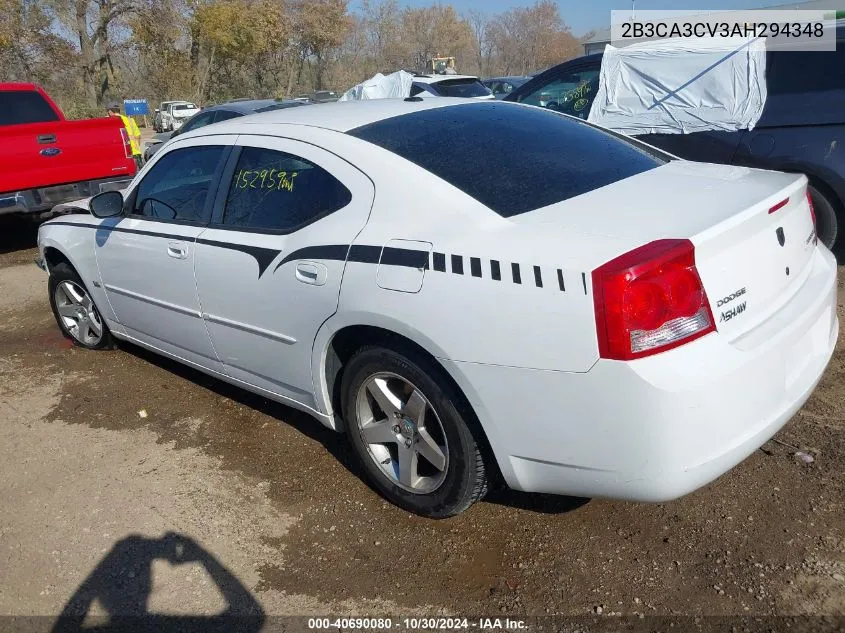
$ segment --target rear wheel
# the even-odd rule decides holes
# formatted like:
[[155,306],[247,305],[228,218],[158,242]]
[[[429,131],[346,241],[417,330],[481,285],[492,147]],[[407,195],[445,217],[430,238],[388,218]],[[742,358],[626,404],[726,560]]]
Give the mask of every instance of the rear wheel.
[[62,333],[76,345],[89,349],[108,349],[113,347],[114,343],[110,332],[78,274],[67,264],[61,263],[51,268],[48,286],[51,307]]
[[347,434],[361,464],[376,487],[394,504],[423,516],[442,518],[458,514],[483,497],[487,489],[487,475],[481,452],[454,389],[442,376],[442,372],[425,358],[413,353],[401,354],[388,348],[368,347],[356,352],[345,368],[341,385]]
[[838,220],[835,207],[832,201],[823,193],[812,185],[808,185],[808,191],[812,200],[816,221],[816,233],[820,241],[831,250],[836,243],[838,235]]

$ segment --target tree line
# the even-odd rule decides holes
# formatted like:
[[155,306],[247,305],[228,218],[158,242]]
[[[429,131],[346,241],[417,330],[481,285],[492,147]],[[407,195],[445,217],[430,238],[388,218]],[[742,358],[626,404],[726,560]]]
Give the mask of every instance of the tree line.
[[460,15],[451,5],[438,3],[422,8],[401,7],[396,0],[364,0],[353,13],[345,0],[0,0],[0,81],[32,81],[42,84],[71,116],[100,115],[105,103],[126,98],[146,98],[152,104],[166,99],[185,99],[205,104],[246,97],[286,97],[323,89],[342,91],[378,72],[425,69],[426,61],[435,56],[455,56],[458,72],[486,76],[526,74],[537,71],[582,53],[582,40],[570,31],[553,0],[539,0],[531,6],[490,15],[474,10]]

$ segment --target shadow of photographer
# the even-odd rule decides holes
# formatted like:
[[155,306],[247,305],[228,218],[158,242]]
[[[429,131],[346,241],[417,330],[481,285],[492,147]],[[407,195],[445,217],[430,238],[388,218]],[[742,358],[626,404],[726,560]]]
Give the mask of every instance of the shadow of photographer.
[[[221,632],[253,633],[261,630],[265,620],[265,614],[259,603],[231,572],[212,555],[189,537],[171,532],[161,538],[153,539],[132,535],[118,542],[83,582],[67,603],[51,629],[51,633],[128,633],[153,631],[162,633]],[[225,610],[215,615],[172,615],[154,614],[147,611],[153,583],[153,562],[157,560],[163,560],[174,565],[196,563],[201,565],[216,585],[227,605]]]

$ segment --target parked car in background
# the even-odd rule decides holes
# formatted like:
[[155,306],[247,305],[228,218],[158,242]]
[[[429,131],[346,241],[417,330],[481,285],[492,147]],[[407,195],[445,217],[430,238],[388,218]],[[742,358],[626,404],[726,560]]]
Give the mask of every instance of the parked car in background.
[[341,94],[335,91],[327,90],[321,90],[310,93],[303,93],[296,96],[293,100],[302,101],[307,101],[311,103],[319,103],[334,102],[338,100]]
[[155,109],[153,120],[153,127],[156,132],[163,132],[164,130],[162,119],[164,113],[168,111],[171,105],[179,103],[187,103],[186,101],[176,100],[164,101],[160,103],[159,107]]
[[185,122],[200,111],[199,107],[191,102],[171,104],[162,116],[163,131],[174,131],[180,129]]
[[482,82],[491,92],[496,99],[502,99],[516,89],[531,79],[531,76],[526,75],[524,76],[512,76],[498,77],[482,80]]
[[67,121],[60,109],[40,87],[31,83],[0,83],[0,215],[21,214],[37,219],[49,214],[53,205],[125,186],[136,172],[129,138],[121,119],[107,117],[85,120]]
[[207,107],[186,122],[178,129],[170,133],[163,133],[146,143],[144,150],[144,161],[149,160],[161,147],[162,143],[178,135],[218,122],[255,113],[264,112],[298,106],[308,105],[308,101],[290,100],[258,99],[237,99],[232,101]]
[[340,94],[334,91],[326,90],[322,90],[320,91],[316,91],[309,96],[310,100],[315,103],[323,103],[334,102],[338,100]]
[[437,75],[415,74],[410,94],[411,97],[455,97],[485,99],[493,99],[493,93],[480,81],[478,77],[465,75]]
[[[767,52],[766,67],[767,100],[762,115],[753,130],[731,132],[711,131],[686,134],[640,134],[639,139],[683,158],[697,161],[749,166],[782,171],[805,173],[809,179],[809,190],[815,212],[818,238],[827,246],[841,251],[845,241],[845,102],[845,20],[837,22],[837,45],[835,51],[797,51],[775,50]],[[508,95],[505,100],[545,107],[584,119],[588,116],[599,82],[602,54],[595,54],[572,60],[547,70]],[[574,89],[586,84],[576,100],[568,98]]]
[[306,412],[331,429],[345,432],[362,471],[389,500],[410,511],[437,518],[458,514],[480,498],[500,475],[511,488],[524,491],[659,502],[689,493],[731,469],[773,436],[809,398],[831,358],[837,339],[837,265],[831,253],[815,241],[804,175],[684,161],[637,141],[550,111],[511,103],[447,98],[365,100],[256,115],[184,134],[169,142],[125,192],[106,192],[90,200],[90,213],[63,216],[39,227],[40,264],[49,272],[49,302],[61,333],[85,349],[108,349],[115,339],[130,341],[243,388]]

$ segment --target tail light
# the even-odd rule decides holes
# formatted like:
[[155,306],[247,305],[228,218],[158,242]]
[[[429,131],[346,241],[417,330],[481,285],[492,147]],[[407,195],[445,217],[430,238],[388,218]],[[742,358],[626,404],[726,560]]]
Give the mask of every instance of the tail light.
[[694,247],[689,240],[665,239],[650,243],[627,253],[599,267],[592,273],[597,332],[600,356],[607,359],[630,360],[655,354],[684,344],[715,330],[715,324],[700,277],[695,266]]
[[123,142],[124,149],[126,158],[130,159],[134,157],[133,156],[131,142],[130,138],[127,131],[125,127],[121,127],[120,131]]
[[808,203],[809,209],[810,214],[813,225],[814,231],[816,228],[816,217],[812,200],[809,190],[806,193],[806,198]]

